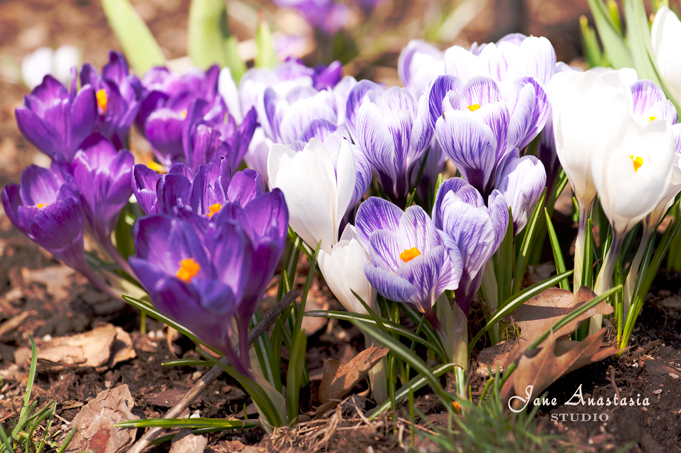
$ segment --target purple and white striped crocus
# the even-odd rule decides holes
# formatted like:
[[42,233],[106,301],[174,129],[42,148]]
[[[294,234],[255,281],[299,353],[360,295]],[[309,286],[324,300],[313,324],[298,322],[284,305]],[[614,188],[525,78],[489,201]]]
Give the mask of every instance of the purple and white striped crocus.
[[33,89],[30,95],[24,96],[24,106],[16,108],[15,113],[18,126],[23,135],[41,151],[54,160],[60,158],[69,163],[83,141],[87,137],[93,132],[97,121],[97,104],[94,88],[90,85],[83,86],[80,90],[76,90],[76,78],[73,78],[70,92],[51,75],[47,75],[39,86]]
[[[424,155],[432,139],[433,131],[430,123],[427,99],[424,95],[417,101],[406,88],[393,87],[381,94],[371,89],[362,97],[356,112],[354,137],[369,162],[377,173],[385,192],[390,199],[401,206],[405,206],[411,186],[411,174],[416,164]],[[359,83],[353,90],[361,87]]]
[[473,298],[480,288],[485,265],[490,260],[501,244],[506,233],[509,220],[508,207],[503,195],[495,189],[489,198],[487,207],[482,196],[475,188],[464,180],[459,178],[452,178],[443,182],[438,191],[433,211],[434,226],[444,232],[446,247],[454,249],[456,254],[460,254],[462,261],[462,272],[459,284],[455,291],[456,301],[464,313],[468,312]]
[[677,123],[677,112],[672,102],[666,98],[664,91],[653,82],[645,79],[634,82],[630,87],[632,98],[633,115],[635,119],[642,127],[648,123],[657,120],[668,120],[673,125]]
[[356,229],[359,240],[369,253],[372,264],[367,263],[364,268],[366,277],[379,294],[390,300],[412,304],[427,318],[434,328],[441,330],[441,326],[436,316],[433,308],[438,297],[446,290],[455,290],[459,287],[464,262],[456,244],[445,247],[445,241],[441,232],[437,230],[427,213],[420,206],[411,206],[404,211],[388,201],[375,197],[371,197],[361,204],[356,219]]
[[129,131],[138,113],[141,103],[138,98],[142,90],[141,84],[136,75],[129,73],[127,62],[121,53],[117,51],[109,51],[109,61],[102,69],[101,76],[96,68],[88,63],[84,64],[80,73],[81,86],[90,85],[95,90],[98,110],[96,131],[103,135],[119,150],[127,147]]
[[444,56],[443,52],[433,45],[424,41],[419,39],[415,39],[410,41],[406,47],[401,52],[398,61],[398,71],[399,77],[404,87],[408,89],[414,97],[418,97],[424,94],[430,83],[438,76],[445,74],[444,60]]
[[117,151],[113,144],[100,134],[96,133],[87,138],[82,144],[81,148],[76,154],[71,165],[71,170],[80,198],[86,223],[96,239],[106,250],[126,271],[130,272],[128,266],[111,242],[111,233],[118,221],[121,211],[132,194],[132,189],[130,183],[130,174],[135,161],[131,152],[126,150]]
[[496,43],[491,43],[479,45],[475,42],[469,51],[459,46],[454,46],[446,50],[444,55],[445,73],[461,78],[464,83],[478,76],[490,77],[498,82],[505,81],[514,81],[526,77],[531,77],[545,87],[556,72],[556,54],[550,41],[544,37],[527,36],[517,33],[513,33],[504,37]]
[[457,167],[466,180],[486,197],[496,185],[495,176],[498,166],[515,147],[524,148],[538,135],[548,118],[549,104],[545,92],[537,82],[530,78],[499,84],[487,77],[475,77],[460,88],[460,81],[450,76],[440,76],[432,84],[428,93],[431,124],[435,126],[435,136],[446,154]]

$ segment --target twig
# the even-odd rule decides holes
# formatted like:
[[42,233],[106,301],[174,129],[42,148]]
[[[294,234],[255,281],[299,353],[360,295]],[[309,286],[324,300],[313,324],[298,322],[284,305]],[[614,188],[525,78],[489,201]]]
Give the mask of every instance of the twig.
[[[218,364],[212,368],[200,379],[196,383],[173,408],[168,411],[163,418],[175,418],[181,414],[199,395],[202,391],[223,373],[223,368]],[[299,295],[295,291],[291,291],[283,297],[279,303],[272,308],[250,332],[248,338],[249,345],[253,343],[269,326],[269,325],[277,319]],[[141,453],[157,436],[164,429],[161,427],[155,427],[148,430],[131,448],[127,453]],[[230,362],[224,357],[220,361],[220,363],[226,365]]]
[[615,381],[615,369],[612,365],[609,368],[610,374],[610,381],[615,390],[618,401],[620,398],[620,393]]
[[15,317],[10,319],[1,325],[0,326],[0,337],[5,334],[20,326],[26,318],[38,314],[34,311],[25,311]]

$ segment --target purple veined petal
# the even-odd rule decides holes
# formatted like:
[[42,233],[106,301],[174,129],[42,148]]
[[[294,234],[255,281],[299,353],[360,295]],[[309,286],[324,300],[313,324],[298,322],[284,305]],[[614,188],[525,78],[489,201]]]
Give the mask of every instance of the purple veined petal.
[[304,147],[312,138],[316,138],[326,145],[326,141],[338,128],[335,122],[322,118],[314,119],[308,123],[300,133],[297,139],[293,143],[299,142]]
[[365,249],[369,249],[370,241],[369,239],[372,233],[379,230],[386,230],[398,233],[400,220],[404,213],[400,208],[386,200],[376,197],[370,197],[362,203],[361,202],[356,218],[356,229],[358,237]]
[[314,84],[314,88],[318,90],[323,90],[327,88],[333,88],[338,84],[342,77],[343,70],[340,61],[334,61],[327,66],[317,66],[315,69]]
[[245,206],[253,200],[263,194],[265,190],[261,176],[253,170],[245,169],[245,170],[237,172],[234,175],[227,190],[227,199],[231,202],[239,203],[241,206]]
[[172,165],[168,171],[169,175],[177,174],[182,175],[187,179],[192,182],[194,174],[190,168],[185,164],[180,162]]
[[644,116],[649,109],[659,102],[666,100],[664,93],[655,83],[649,80],[638,80],[631,85],[630,89],[632,94],[633,106],[633,112],[635,115]]
[[214,222],[204,237],[207,245],[211,246],[211,253],[212,261],[217,271],[217,278],[232,289],[240,297],[248,280],[247,275],[250,268],[253,251],[253,245],[243,230],[238,224],[226,220]]
[[648,110],[648,112],[650,115],[647,119],[647,121],[653,121],[657,119],[665,119],[670,120],[672,124],[676,124],[677,120],[677,112],[673,104],[670,100],[665,100],[658,103]]
[[382,269],[388,270],[394,273],[404,264],[404,260],[400,259],[400,254],[404,251],[399,234],[388,230],[378,230],[371,234],[370,239],[369,253],[371,261],[373,265]]
[[459,93],[463,87],[463,85],[457,77],[449,75],[443,75],[436,78],[428,88],[427,94],[428,98],[429,119],[430,119],[431,126],[434,130],[438,118],[442,115],[443,111],[442,107],[443,101],[450,91],[457,93]]
[[55,251],[59,251],[70,246],[75,242],[80,241],[79,245],[82,250],[83,218],[80,203],[76,198],[66,197],[61,197],[54,202],[40,209],[36,215],[30,227],[30,233],[36,242],[50,252]]
[[[382,116],[384,123],[387,127],[389,135],[393,141],[393,161],[391,162],[392,172],[384,170],[388,169],[384,162],[387,156],[383,155],[374,159],[378,162],[375,166],[379,172],[390,175],[390,185],[386,187],[386,181],[382,180],[387,191],[398,195],[402,192],[408,190],[407,183],[405,180],[406,173],[413,162],[410,154],[411,148],[413,123],[414,119],[408,110],[402,109],[395,112],[391,115]],[[365,150],[370,148],[369,142],[364,141],[363,144]],[[421,153],[413,158],[421,157]],[[361,123],[358,130],[362,130]],[[364,138],[361,133],[360,131],[360,137]],[[391,191],[391,186],[395,187]],[[363,118],[361,115],[357,118]]]
[[372,168],[370,163],[361,149],[357,145],[351,145],[355,160],[356,174],[355,187],[349,206],[352,207],[361,201],[371,184],[372,178]]
[[434,134],[434,125],[431,124],[431,120],[429,114],[428,98],[425,94],[419,98],[418,105],[418,110],[413,122],[414,125],[412,130],[410,146],[411,151],[409,156],[410,164],[412,165],[423,156],[430,145]]
[[191,182],[184,175],[178,174],[168,174],[159,181],[157,188],[157,208],[159,213],[168,214],[173,214],[173,207],[185,205],[189,207],[191,196]]
[[48,75],[43,78],[42,83],[32,90],[31,95],[34,96],[45,104],[49,104],[55,99],[63,99],[61,100],[69,99],[69,94],[65,87],[56,79],[52,75]]
[[21,178],[21,185],[20,194],[24,205],[34,206],[39,205],[48,205],[54,203],[57,199],[57,195],[62,183],[56,174],[49,170],[32,164],[23,171]]
[[[433,222],[436,228],[443,229],[443,221],[442,214],[447,208],[447,204],[459,200],[475,207],[484,207],[485,203],[479,192],[465,180],[460,178],[451,178],[444,181],[439,187],[434,206],[432,216]],[[451,192],[454,196],[447,196]]]
[[75,151],[81,144],[84,139],[92,133],[97,115],[95,94],[93,88],[86,86],[81,89],[76,95],[71,105],[69,114],[70,128],[68,132],[68,146]]
[[405,279],[396,275],[393,272],[375,267],[366,262],[364,269],[366,277],[379,294],[387,299],[399,302],[409,302],[414,299],[417,292],[413,285]]
[[281,99],[274,89],[268,86],[258,98],[255,105],[257,111],[259,122],[266,136],[272,140],[279,141],[280,137],[278,132],[283,108],[280,104],[288,104],[286,101]]
[[542,163],[533,156],[528,155],[520,158],[511,160],[505,167],[497,184],[497,188],[504,196],[513,216],[514,230],[515,237],[522,230],[527,223],[530,215],[545,188],[546,182],[546,174]]
[[517,47],[518,45],[519,47],[526,38],[527,40],[527,36],[521,33],[511,33],[506,35],[497,41],[497,43],[506,42],[510,43]]
[[489,187],[497,159],[497,143],[492,130],[480,120],[460,111],[450,111],[437,121],[435,134],[443,150],[468,182],[482,193],[486,193]]
[[[248,150],[258,124],[257,119],[257,112],[253,107],[246,114],[241,124],[237,128],[235,133],[232,138],[232,154],[233,158],[229,162],[235,170],[244,158]],[[225,139],[224,135],[222,138]]]
[[464,267],[462,254],[452,239],[447,236],[444,232],[438,231],[442,239],[445,251],[445,258],[443,262],[441,274],[435,290],[436,294],[441,294],[446,290],[457,290],[462,277],[462,272]]
[[173,159],[183,156],[184,151],[182,143],[182,137],[183,123],[185,119],[182,114],[166,108],[162,108],[151,113],[145,123],[145,136],[149,141],[162,163],[166,165]]
[[258,196],[243,208],[243,212],[247,220],[248,226],[252,229],[253,235],[251,239],[255,242],[259,240],[270,240],[278,243],[278,247],[283,249],[287,236],[289,216],[283,193],[279,189],[275,188],[270,192]]
[[216,129],[200,123],[193,132],[190,140],[191,146],[184,149],[185,159],[188,165],[193,171],[197,171],[200,165],[207,163],[214,158],[217,151],[221,143],[220,136],[220,131]]
[[516,147],[511,150],[498,161],[496,166],[494,179],[497,184],[501,180],[503,172],[508,164],[513,161],[520,158],[520,150]]
[[418,306],[421,312],[429,316],[429,321],[432,322],[433,312],[432,308],[439,294],[435,293],[441,276],[445,259],[445,251],[444,246],[439,246],[411,260],[400,268],[397,272],[397,276],[407,280],[416,290],[412,297],[411,302]]
[[361,80],[354,86],[348,95],[345,110],[345,123],[352,138],[355,143],[358,143],[357,136],[357,116],[365,96],[372,91],[379,94],[385,91],[383,87],[375,83],[368,80]]
[[131,184],[133,192],[141,209],[148,215],[156,213],[157,186],[161,177],[158,173],[144,165],[139,164],[134,166],[131,175]]
[[66,157],[70,157],[64,147],[62,139],[55,128],[50,124],[43,121],[31,110],[24,107],[17,107],[15,111],[15,115],[18,127],[24,136],[40,150],[53,159],[60,154]]
[[489,197],[488,204],[493,227],[495,240],[493,248],[495,254],[500,246],[505,236],[509,222],[509,208],[505,200],[505,197],[496,188]]
[[415,205],[407,208],[400,220],[398,230],[398,234],[401,240],[400,245],[403,250],[411,249],[415,246],[421,255],[432,248],[440,245],[440,238],[428,214],[419,206]]
[[556,61],[556,56],[555,51],[550,41],[544,37],[535,37],[531,36],[523,40],[518,44],[516,39],[507,41],[508,43],[518,47],[517,60],[510,61],[507,72],[507,80],[516,80],[522,77],[530,76],[544,86],[546,86],[555,73]]
[[[23,233],[28,235],[28,222],[19,222],[19,208],[22,207],[22,202],[20,192],[20,186],[16,184],[7,184],[2,191],[2,203],[4,211],[7,215],[13,225]],[[37,213],[38,208],[34,209]]]
[[466,82],[477,76],[490,76],[488,67],[484,61],[477,55],[459,46],[453,46],[446,50],[444,54],[445,68],[446,74],[452,75]]
[[[360,147],[371,164],[374,169],[381,174],[385,175],[385,179],[391,181],[395,181],[396,177],[395,161],[396,157],[395,146],[395,139],[392,137],[390,128],[386,123],[383,114],[375,104],[371,102],[366,102],[360,107],[356,117],[357,121],[357,129],[354,135],[355,141]],[[388,186],[386,190],[391,189]]]
[[311,98],[300,100],[291,105],[284,114],[280,126],[280,134],[282,143],[287,144],[299,139],[308,124],[315,120],[325,120],[334,124],[337,122],[336,113],[322,100],[321,96],[315,96]]
[[487,104],[493,104],[498,102],[501,98],[501,93],[497,84],[493,79],[482,76],[478,76],[468,81],[461,90],[461,96],[468,105],[472,105],[476,104],[482,107]]
[[345,124],[346,114],[346,105],[351,91],[358,83],[354,77],[346,76],[333,88],[333,94],[335,98],[337,122],[340,125]]
[[398,59],[398,74],[404,86],[408,88],[413,88],[415,80],[415,73],[419,70],[418,65],[424,63],[424,59],[428,58],[438,60],[443,60],[443,53],[435,46],[422,40],[416,39],[410,41],[406,47],[402,50]]

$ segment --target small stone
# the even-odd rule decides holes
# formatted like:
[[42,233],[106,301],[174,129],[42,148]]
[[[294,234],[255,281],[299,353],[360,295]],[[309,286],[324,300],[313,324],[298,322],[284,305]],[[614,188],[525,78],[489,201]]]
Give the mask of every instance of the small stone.
[[655,390],[651,393],[658,395],[662,393],[662,389],[658,389],[656,390]]

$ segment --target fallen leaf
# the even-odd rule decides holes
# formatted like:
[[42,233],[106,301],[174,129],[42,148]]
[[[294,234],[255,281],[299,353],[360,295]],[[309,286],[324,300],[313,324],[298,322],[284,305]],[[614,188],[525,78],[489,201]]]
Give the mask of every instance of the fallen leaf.
[[[506,402],[515,394],[526,398],[527,390],[532,385],[531,398],[539,397],[543,391],[560,377],[581,367],[603,359],[618,352],[616,348],[603,344],[603,337],[608,329],[604,328],[597,332],[590,335],[582,341],[565,341],[557,342],[557,335],[551,332],[542,347],[526,351],[517,359],[517,366],[502,388],[502,397]],[[516,399],[517,406],[523,406]]]
[[75,274],[74,270],[65,266],[51,266],[35,270],[24,268],[21,269],[21,275],[25,284],[29,284],[33,282],[41,283],[46,285],[47,291],[50,294],[57,300],[69,298],[71,285],[73,281],[72,278]]
[[117,423],[129,420],[136,420],[140,418],[130,412],[135,404],[127,385],[122,385],[98,394],[96,398],[88,403],[72,421],[71,426],[79,428],[68,448],[67,453],[90,450],[94,453],[113,453],[125,451],[135,440],[137,429],[119,428],[113,426]]
[[[563,317],[597,296],[588,287],[581,287],[575,295],[569,291],[557,288],[550,288],[530,299],[515,310],[505,321],[514,323],[520,328],[520,333],[517,339],[501,343],[483,350],[478,356],[478,366],[477,373],[484,376],[488,376],[488,364],[493,372],[498,369],[503,370],[515,360],[532,344]],[[554,333],[557,341],[575,331],[581,322],[597,314],[605,315],[613,313],[613,309],[605,300],[573,320]]]
[[[91,331],[71,336],[54,338],[48,342],[36,341],[38,348],[38,367],[42,370],[57,371],[72,367],[81,368],[92,367],[98,369],[103,369],[113,366],[122,361],[136,357],[130,336],[120,328],[109,324],[104,324],[96,327]],[[26,348],[19,348],[15,353],[15,362],[19,365],[25,365],[30,358],[30,350]]]
[[681,374],[681,370],[670,366],[663,361],[654,359],[646,358],[643,364],[644,368],[650,375],[657,376],[663,376],[671,374]]
[[195,435],[191,433],[191,430],[187,429],[182,429],[173,439],[171,448],[169,453],[200,453],[204,451],[208,441],[205,436]]
[[378,363],[388,354],[388,348],[371,347],[361,352],[349,362],[345,364],[333,359],[326,360],[324,364],[324,372],[319,390],[319,399],[323,404],[342,399],[360,380],[366,378],[368,371]]

